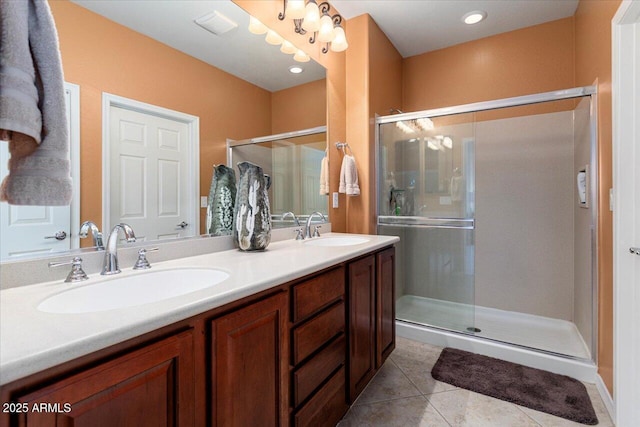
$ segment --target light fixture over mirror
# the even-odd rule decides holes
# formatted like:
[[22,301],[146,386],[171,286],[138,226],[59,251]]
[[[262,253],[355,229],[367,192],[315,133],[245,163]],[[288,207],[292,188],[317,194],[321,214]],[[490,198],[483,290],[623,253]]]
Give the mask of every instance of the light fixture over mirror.
[[303,0],[284,0],[283,12],[278,13],[278,20],[284,20],[288,17],[294,21],[294,29],[296,33],[304,35],[308,32],[314,33],[307,42],[313,44],[317,41],[325,44],[321,51],[325,54],[330,50],[334,52],[342,52],[348,48],[348,44],[345,32],[342,26],[342,16],[338,14],[330,15],[331,6],[328,2],[324,2],[317,4],[316,0],[307,0],[303,10],[302,7],[306,2]]

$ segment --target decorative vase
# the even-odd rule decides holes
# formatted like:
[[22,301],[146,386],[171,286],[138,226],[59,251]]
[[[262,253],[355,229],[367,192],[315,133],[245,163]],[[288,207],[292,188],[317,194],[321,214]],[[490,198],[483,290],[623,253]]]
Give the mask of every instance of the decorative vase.
[[269,245],[271,238],[271,218],[268,191],[270,184],[270,178],[264,174],[262,168],[249,162],[239,162],[238,166],[240,173],[234,211],[234,218],[233,237],[234,243],[241,251],[249,251],[264,250]]
[[208,200],[206,224],[206,233],[216,236],[231,235],[233,229],[234,207],[236,196],[236,179],[234,170],[224,165],[214,165],[210,191]]

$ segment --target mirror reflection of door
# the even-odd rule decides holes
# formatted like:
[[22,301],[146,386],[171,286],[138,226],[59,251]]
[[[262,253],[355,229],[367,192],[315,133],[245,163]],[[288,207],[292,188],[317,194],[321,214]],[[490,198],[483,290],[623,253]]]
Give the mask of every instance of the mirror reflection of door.
[[[0,233],[2,237],[2,243],[0,247],[0,261],[6,261],[27,255],[45,255],[51,252],[58,252],[78,247],[78,219],[73,217],[73,212],[77,210],[78,197],[76,193],[71,205],[65,206],[12,206],[5,203],[0,203]],[[65,97],[69,134],[70,156],[71,164],[76,166],[79,161],[79,86],[65,83]],[[2,142],[0,146],[0,180],[9,173],[7,167],[9,156],[8,143]],[[74,180],[74,193],[79,192],[78,177],[73,174],[80,168],[72,166],[72,180]]]
[[196,199],[198,192],[198,171],[190,157],[194,149],[190,144],[190,128],[183,118],[157,114],[149,110],[132,109],[109,104],[109,127],[108,138],[109,168],[105,180],[109,186],[108,218],[105,222],[105,230],[109,230],[117,223],[126,223],[132,227],[139,241],[166,239],[193,236],[199,233]]

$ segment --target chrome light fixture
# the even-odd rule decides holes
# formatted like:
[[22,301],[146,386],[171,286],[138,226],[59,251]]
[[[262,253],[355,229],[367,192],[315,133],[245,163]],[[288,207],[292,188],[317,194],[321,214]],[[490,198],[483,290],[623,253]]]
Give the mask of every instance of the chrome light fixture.
[[314,44],[316,40],[326,44],[322,49],[322,53],[326,53],[330,50],[336,52],[342,52],[348,48],[348,44],[342,22],[343,18],[338,13],[332,16],[329,14],[331,7],[328,2],[323,2],[318,5],[315,0],[302,0],[283,0],[283,11],[278,14],[278,20],[284,20],[288,17],[294,20],[294,31],[299,34],[304,35],[308,32],[314,33],[309,39],[309,43]]

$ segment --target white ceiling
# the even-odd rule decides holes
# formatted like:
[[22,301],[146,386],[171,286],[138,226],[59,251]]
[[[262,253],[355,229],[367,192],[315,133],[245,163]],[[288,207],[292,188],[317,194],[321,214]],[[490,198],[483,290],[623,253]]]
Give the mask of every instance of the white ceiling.
[[[325,72],[323,67],[312,61],[302,65],[306,68],[302,74],[294,75],[288,72],[289,66],[296,64],[291,55],[280,53],[279,47],[268,45],[262,36],[253,35],[247,31],[249,15],[230,0],[71,0],[75,3],[92,11],[270,91],[275,91],[324,78]],[[575,12],[579,0],[330,0],[332,4],[346,20],[368,12],[403,56],[407,57],[469,41],[570,16]],[[216,10],[239,24],[237,29],[221,36],[215,35],[194,24],[194,20]],[[482,10],[488,13],[487,20],[471,26],[462,23],[461,16],[472,10]]]
[[[370,0],[366,1],[356,0],[330,0],[331,4],[347,19],[368,13],[387,36],[404,58],[481,38],[571,16],[575,13],[579,0]],[[487,19],[475,25],[467,25],[462,22],[462,15],[475,10],[487,11]]]

